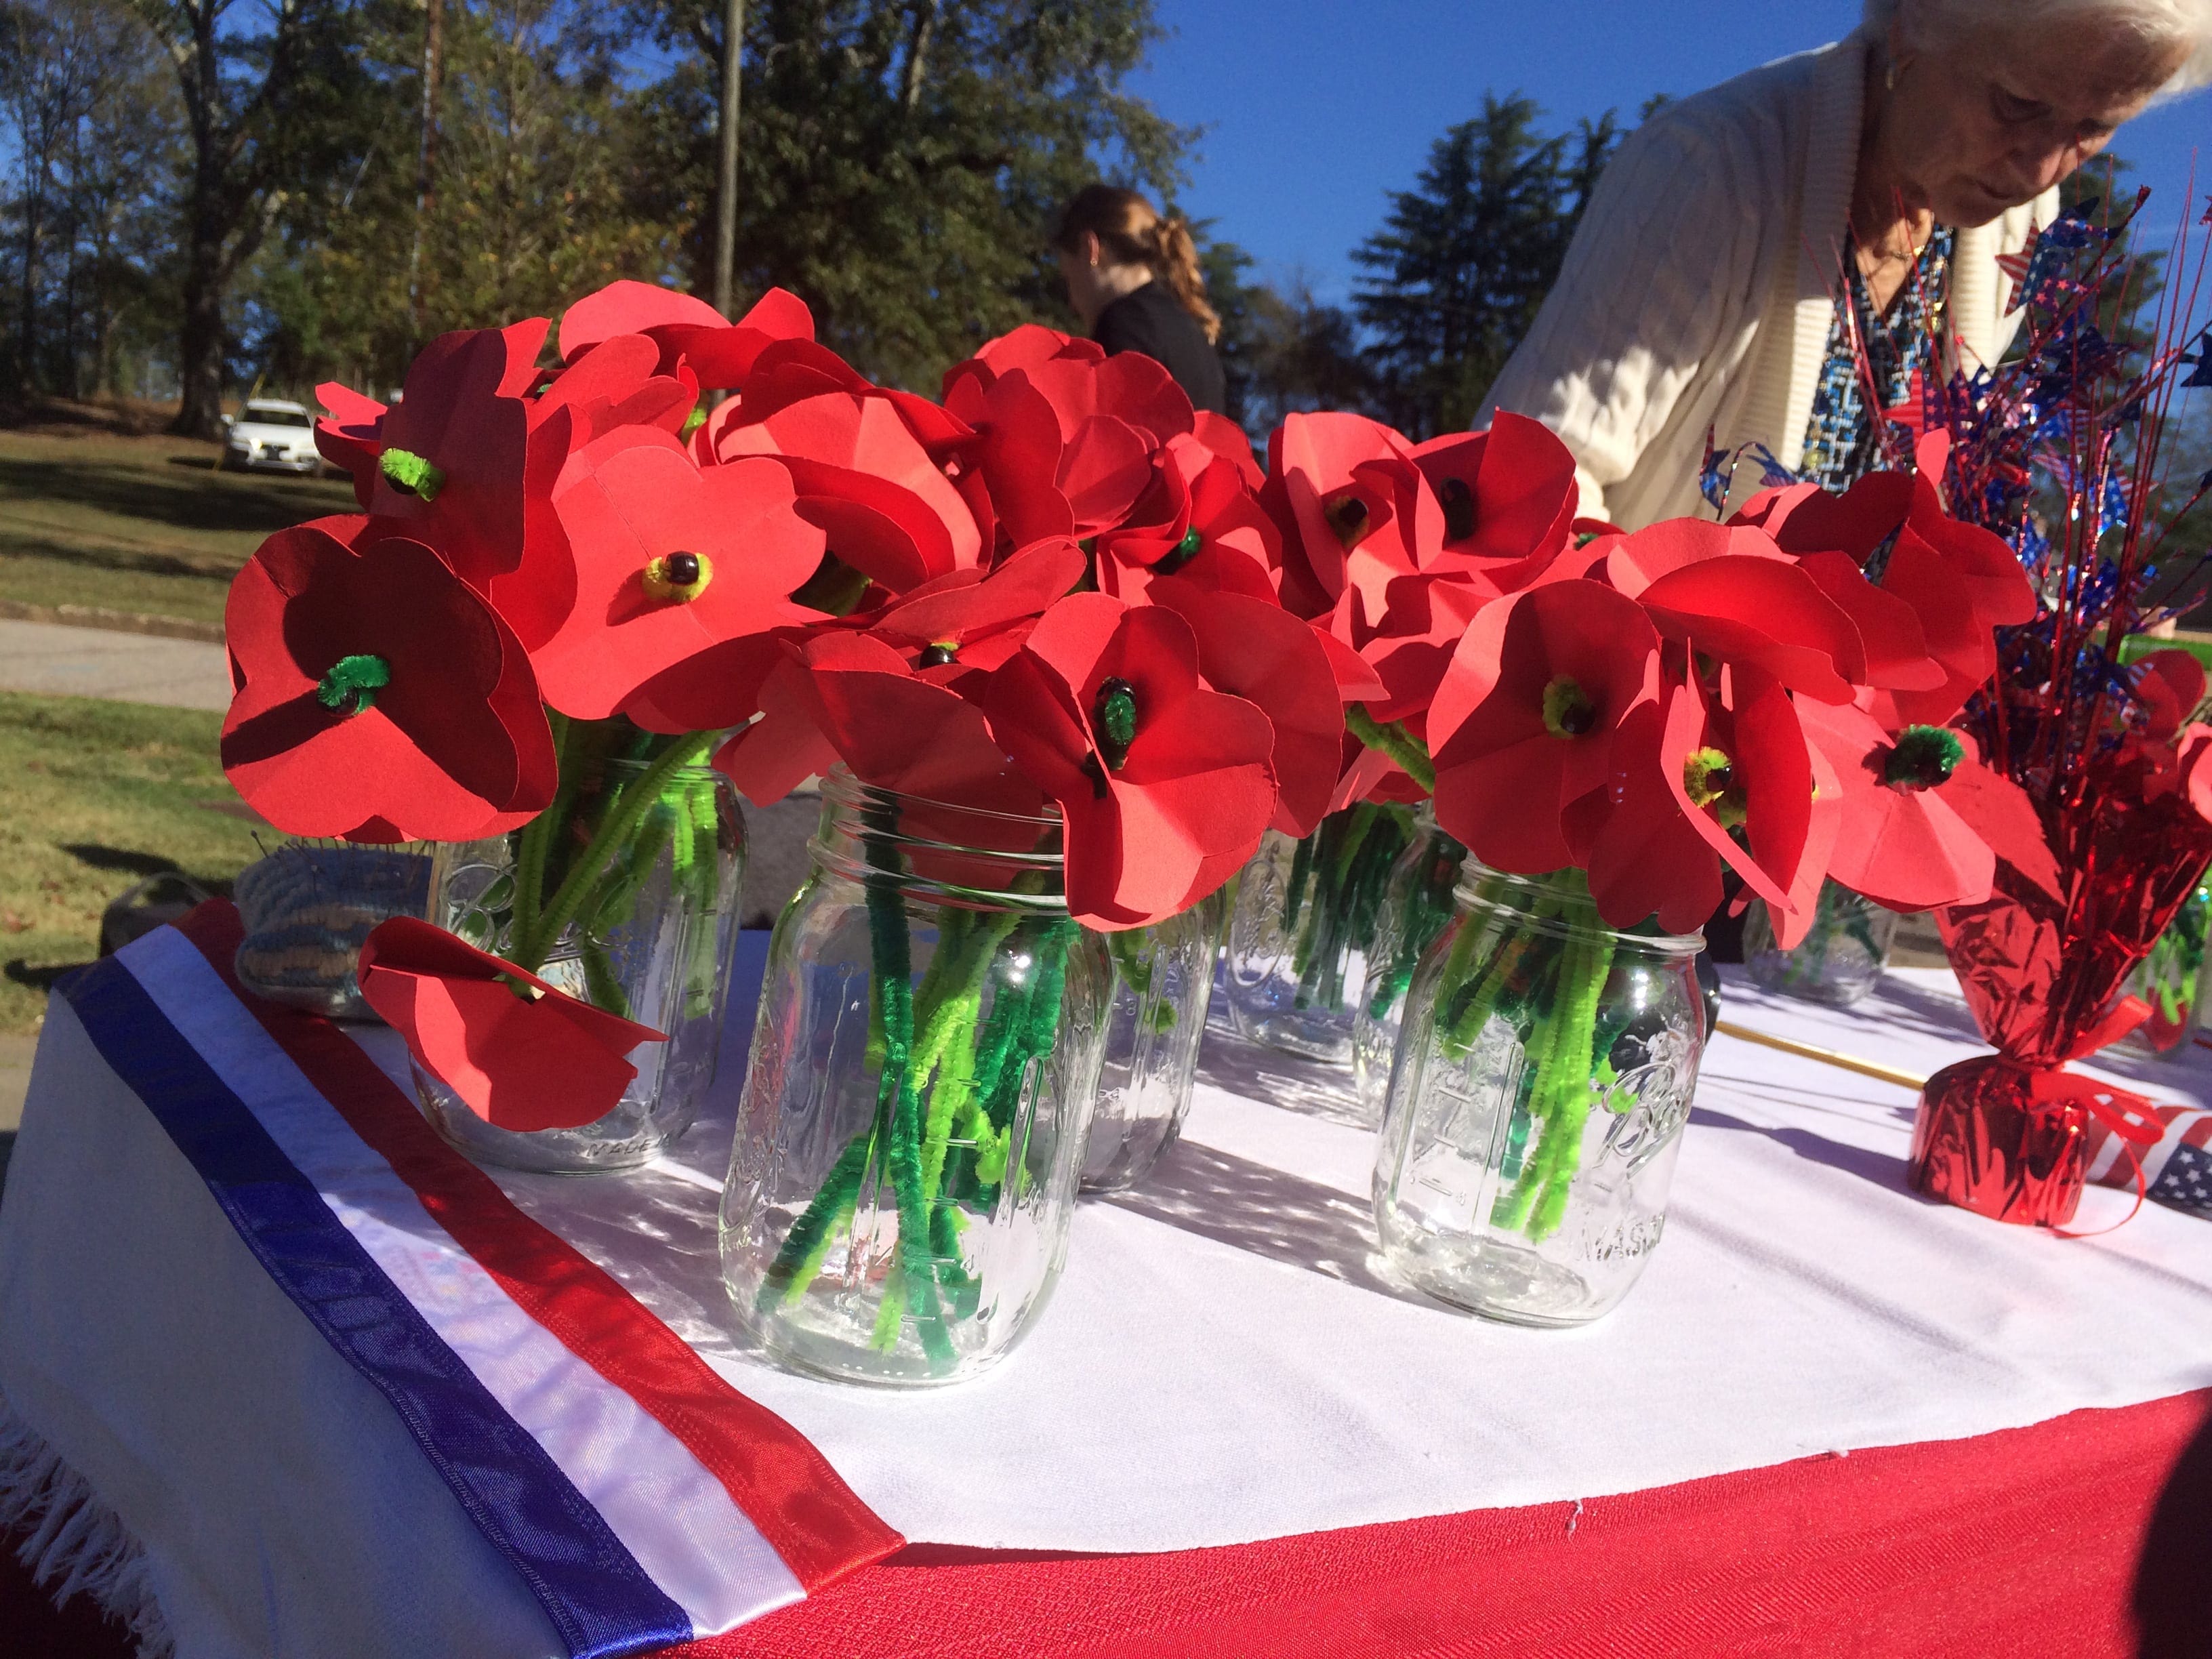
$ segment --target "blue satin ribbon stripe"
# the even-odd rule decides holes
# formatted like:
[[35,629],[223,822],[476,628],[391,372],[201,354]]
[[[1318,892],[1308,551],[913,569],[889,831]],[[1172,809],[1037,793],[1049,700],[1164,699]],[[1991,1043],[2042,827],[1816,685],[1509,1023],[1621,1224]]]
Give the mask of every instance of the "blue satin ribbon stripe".
[[317,1191],[120,962],[110,957],[58,984],[108,1066],[131,1087],[189,1161],[262,1265],[335,1349],[386,1397],[484,1536],[521,1574],[575,1659],[617,1659],[692,1639],[688,1615],[659,1589],[544,1449],[503,1408],[352,1237]]

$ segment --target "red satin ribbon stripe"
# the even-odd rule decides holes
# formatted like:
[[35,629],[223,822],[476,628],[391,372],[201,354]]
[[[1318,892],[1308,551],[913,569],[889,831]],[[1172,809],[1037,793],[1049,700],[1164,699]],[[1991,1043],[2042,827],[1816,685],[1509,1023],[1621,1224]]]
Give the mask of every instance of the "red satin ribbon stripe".
[[777,1416],[730,1387],[682,1340],[600,1267],[517,1208],[488,1176],[440,1139],[414,1104],[350,1039],[329,1021],[255,997],[240,987],[231,966],[242,932],[234,907],[218,900],[199,906],[177,926],[350,1127],[417,1195],[428,1212],[526,1312],[685,1444],[719,1480],[810,1593],[898,1548],[903,1540],[860,1502],[811,1443]]

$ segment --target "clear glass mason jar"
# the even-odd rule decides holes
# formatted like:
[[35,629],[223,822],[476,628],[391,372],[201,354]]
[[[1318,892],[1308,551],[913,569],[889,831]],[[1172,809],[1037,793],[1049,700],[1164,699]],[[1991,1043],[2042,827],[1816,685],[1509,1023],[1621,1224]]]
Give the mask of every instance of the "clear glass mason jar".
[[[689,1127],[714,1075],[738,926],[745,840],[738,799],[727,780],[704,765],[656,767],[648,762],[608,759],[574,766],[547,813],[508,836],[440,846],[435,857],[436,923],[479,947],[524,963],[559,990],[668,1034],[666,1042],[641,1043],[629,1057],[639,1072],[613,1110],[581,1127],[517,1132],[491,1126],[418,1064],[415,1078],[428,1117],[447,1139],[478,1161],[539,1172],[585,1175],[631,1169],[656,1157]],[[564,903],[573,917],[544,943],[524,936],[551,927]],[[626,830],[622,809],[643,792],[652,797]],[[536,894],[518,915],[519,890]]]
[[1421,956],[1451,920],[1465,847],[1436,825],[1431,806],[1425,803],[1417,811],[1414,836],[1391,870],[1382,902],[1354,1026],[1353,1053],[1356,1089],[1364,1117],[1372,1125],[1381,1122],[1406,995]]
[[360,995],[356,973],[359,950],[376,925],[394,916],[423,917],[428,913],[433,860],[428,852],[404,847],[363,845],[329,840],[287,837],[278,848],[240,872],[233,889],[244,932],[234,963],[242,984],[270,1000],[337,1019],[374,1021],[378,1018]]
[[1200,1048],[1212,998],[1218,950],[1226,911],[1226,896],[1218,890],[1190,909],[1150,928],[1103,935],[1115,975],[1102,1069],[1080,1184],[1085,1190],[1122,1190],[1139,1183],[1175,1142],[1188,1108]]
[[1414,835],[1411,807],[1360,803],[1331,815],[1304,841],[1270,830],[1242,875],[1228,945],[1231,1014],[1238,1031],[1249,1041],[1330,1063],[1350,1065],[1358,1005],[1367,979],[1375,931],[1391,869]]
[[1812,925],[1797,946],[1784,950],[1778,945],[1765,903],[1754,899],[1747,913],[1742,937],[1743,960],[1753,981],[1768,991],[1840,1007],[1854,1003],[1870,993],[1881,979],[1898,928],[1898,914],[1831,880],[1823,883]]
[[2183,905],[2170,925],[2129,977],[2125,992],[2142,999],[2151,1008],[2148,1018],[2124,1041],[2129,1048],[2162,1058],[2178,1058],[2190,1052],[2192,1036],[2198,1024],[2203,969],[2212,921],[2212,886],[2199,884]]
[[1066,912],[1058,816],[1015,816],[922,799],[862,785],[840,769],[827,778],[809,878],[780,918],[770,946],[720,1217],[721,1266],[738,1321],[779,1364],[837,1378],[890,1384],[945,1383],[974,1375],[1003,1357],[1042,1309],[1065,1260],[1113,986],[1105,945]]
[[1692,963],[1703,938],[1610,930],[1600,921],[1580,871],[1532,878],[1491,872],[1470,859],[1456,895],[1459,913],[1423,958],[1407,995],[1374,1175],[1373,1201],[1384,1258],[1401,1278],[1438,1298],[1494,1319],[1544,1327],[1581,1324],[1607,1312],[1628,1292],[1657,1243],[1704,1042],[1701,1000]]

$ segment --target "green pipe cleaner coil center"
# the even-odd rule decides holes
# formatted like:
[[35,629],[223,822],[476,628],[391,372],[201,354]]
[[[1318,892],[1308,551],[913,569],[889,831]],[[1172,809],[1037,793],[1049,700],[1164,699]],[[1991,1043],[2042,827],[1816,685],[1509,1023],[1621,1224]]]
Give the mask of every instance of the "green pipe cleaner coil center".
[[382,476],[396,490],[430,503],[443,488],[446,479],[444,471],[416,453],[397,447],[385,449],[380,454],[379,465]]
[[1101,683],[1094,703],[1092,720],[1097,733],[1100,757],[1109,771],[1121,770],[1137,732],[1138,708],[1134,688],[1124,679],[1110,677]]
[[1176,544],[1154,566],[1155,573],[1161,575],[1172,575],[1191,562],[1201,550],[1204,538],[1200,530],[1194,526],[1189,528]]
[[316,689],[316,698],[324,707],[349,715],[361,713],[373,705],[374,693],[391,683],[389,663],[380,657],[369,654],[349,654],[340,659],[322,678]]
[[1964,757],[1964,744],[1957,734],[1945,728],[1924,725],[1911,725],[1902,729],[1883,766],[1883,781],[1890,787],[1907,793],[1938,787],[1948,781]]
[[1557,738],[1571,738],[1586,736],[1596,725],[1596,710],[1591,701],[1571,676],[1559,675],[1548,683],[1542,696],[1542,717],[1546,730]]

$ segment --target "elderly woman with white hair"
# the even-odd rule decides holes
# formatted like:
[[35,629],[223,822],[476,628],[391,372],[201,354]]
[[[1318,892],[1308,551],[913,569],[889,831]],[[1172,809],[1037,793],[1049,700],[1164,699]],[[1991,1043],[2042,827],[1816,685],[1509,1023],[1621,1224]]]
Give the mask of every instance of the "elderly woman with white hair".
[[[1628,139],[1604,173],[1537,323],[1492,387],[1490,404],[1542,419],[1577,456],[1584,514],[1631,527],[1696,510],[1708,433],[1723,451],[1756,441],[1799,475],[1841,488],[1878,462],[1879,407],[1899,398],[1939,337],[1954,363],[1994,364],[2019,324],[1999,262],[2057,214],[2057,187],[2154,98],[2212,81],[2212,0],[1868,0],[1863,25],[1844,41],[1772,64],[1662,109]],[[1759,481],[1753,465],[1736,482],[1737,498]],[[1863,349],[1876,386],[1870,398],[1857,357]]]

